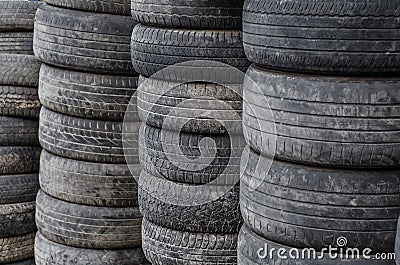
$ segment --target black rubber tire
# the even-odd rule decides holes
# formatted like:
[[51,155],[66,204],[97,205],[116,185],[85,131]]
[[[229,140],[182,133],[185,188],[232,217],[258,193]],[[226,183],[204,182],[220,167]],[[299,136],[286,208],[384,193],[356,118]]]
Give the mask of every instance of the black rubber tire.
[[35,261],[32,257],[31,259],[26,259],[24,260],[11,263],[8,263],[8,265],[35,265]]
[[[294,259],[289,258],[284,260],[277,255],[279,249],[284,249],[285,253],[283,256],[289,257],[289,251],[294,251],[295,249],[288,246],[284,246],[270,241],[259,236],[244,225],[239,233],[238,246],[238,265],[257,265],[261,264],[278,265],[335,265],[339,264],[348,265],[394,265],[394,260],[379,260],[371,255],[371,259],[364,258],[361,253],[364,250],[360,250],[360,258],[348,259],[346,257],[330,258],[329,255],[325,255],[325,258],[318,258],[322,254],[317,252],[317,258]],[[268,255],[263,259],[263,255],[268,254],[273,249],[276,251],[271,253],[273,253],[272,258]],[[297,249],[297,250],[301,258],[302,249]],[[256,253],[260,250],[262,250],[260,254]],[[279,255],[282,255],[281,251]]]
[[336,1],[333,3],[329,0],[318,1],[310,0],[294,0],[286,1],[274,0],[270,1],[246,0],[244,7],[243,22],[244,46],[249,60],[263,66],[272,69],[297,72],[355,75],[365,75],[378,76],[383,74],[398,75],[400,71],[399,28],[396,18],[400,15],[398,3],[389,0],[379,1],[364,0],[351,3],[345,0]]
[[1,9],[0,18],[0,32],[9,31],[32,31],[34,27],[34,22],[35,14],[37,9],[42,3],[37,1],[15,0],[8,0],[4,1],[0,1],[0,11]]
[[[153,175],[164,177],[169,180],[183,183],[198,184],[205,184],[217,179],[222,176],[230,180],[238,180],[240,173],[240,163],[242,151],[245,146],[244,139],[240,136],[194,134],[164,130],[146,125],[142,125],[139,136],[139,150],[140,162],[143,168]],[[212,141],[212,144],[207,141]]]
[[131,15],[130,0],[44,0],[49,4],[54,6],[58,6],[64,8],[86,11],[104,13],[114,14]]
[[0,85],[0,116],[16,117],[30,119],[38,119],[41,105],[39,100],[37,88],[30,87],[12,86],[4,86]]
[[27,259],[33,257],[34,247],[34,243],[35,233],[25,234],[27,235],[16,236],[12,237],[0,238],[0,264],[14,264],[11,262],[15,262]]
[[132,56],[132,62],[135,70],[143,76],[148,77],[162,69],[169,66],[188,61],[197,60],[211,60],[216,61],[230,65],[244,71],[248,68],[249,63],[244,53],[242,42],[242,34],[240,30],[199,30],[169,29],[145,26],[139,24],[133,29],[131,46]]
[[143,218],[142,235],[143,233],[143,250],[147,259],[151,264],[156,265],[172,264],[177,265],[203,265],[207,264],[232,265],[237,264],[237,234],[218,234],[194,233],[168,229],[154,224]]
[[130,44],[129,37],[135,24],[134,20],[129,16],[124,16],[94,13],[66,9],[44,5],[38,9],[36,16],[34,39],[34,51],[36,56],[42,61],[49,64],[65,68],[90,72],[121,74],[134,75],[130,59]]
[[37,140],[38,132],[39,122],[35,120],[31,120],[19,118],[0,116],[0,146],[39,146],[38,138]]
[[[136,91],[137,85],[138,77],[104,75],[76,72],[62,69],[43,64],[40,71],[39,92],[41,102],[46,107],[57,112],[89,119],[115,120],[122,121],[131,98]],[[129,112],[125,114],[128,115],[133,119],[135,116],[139,120],[137,113]]]
[[207,233],[237,233],[242,225],[242,220],[239,208],[239,187],[237,186],[228,191],[224,196],[208,203],[196,206],[181,206],[166,202],[159,198],[179,197],[188,184],[180,184],[170,185],[170,181],[151,175],[143,170],[139,180],[139,203],[141,212],[146,219],[155,224],[176,230]]
[[0,54],[0,85],[19,86],[38,87],[39,73],[41,63],[32,55],[8,54]]
[[140,24],[171,28],[200,29],[242,29],[242,16],[243,0],[236,0],[232,1],[220,0],[216,1],[204,0],[187,1],[183,0],[166,0],[162,1],[154,0],[132,0],[132,15]]
[[[120,207],[129,207],[138,205],[137,183],[131,174],[126,164],[112,164],[92,163],[68,159],[56,156],[44,150],[41,155],[40,172],[40,185],[42,190],[53,197],[65,201],[78,204],[97,206]],[[141,170],[140,165],[138,165],[134,177],[138,178]]]
[[39,189],[39,179],[37,174],[22,174],[20,175],[0,175],[0,205],[5,204],[12,204],[26,202],[34,201],[37,193]]
[[[278,159],[302,163],[339,167],[380,168],[400,166],[400,98],[398,94],[398,87],[400,83],[400,78],[347,78],[289,74],[278,72],[269,72],[254,66],[249,69],[244,85],[244,103],[243,120],[246,139],[252,148],[266,155],[274,155]],[[270,105],[260,104],[260,97],[264,97]],[[274,120],[267,115],[270,106]],[[276,132],[271,129],[276,125]],[[258,87],[253,84],[252,79]]]
[[10,237],[30,233],[36,231],[35,218],[35,201],[29,202],[10,204],[4,204],[0,205],[0,233],[1,237]]
[[1,32],[0,35],[0,53],[17,54],[22,54],[33,55],[33,32]]
[[231,88],[220,85],[208,83],[181,83],[154,79],[150,78],[146,79],[143,78],[140,83],[140,87],[137,96],[137,102],[139,114],[142,120],[148,124],[155,127],[186,132],[211,134],[242,133],[242,92],[241,85],[237,85]]
[[[122,145],[122,122],[104,121],[79,118],[57,113],[43,107],[40,115],[39,136],[39,141],[44,149],[54,154],[67,158],[91,162],[102,163],[125,163],[124,153]],[[138,144],[136,139],[136,146],[132,146],[126,150],[129,154],[130,163],[134,162],[139,163],[138,154]],[[140,122],[130,124],[135,127],[135,133],[139,131],[140,126]],[[130,130],[133,136],[133,130]]]
[[107,249],[118,249],[139,247],[141,243],[141,226],[142,218],[138,207],[125,207],[121,208],[109,207],[98,207],[74,204],[56,199],[46,194],[40,190],[37,197],[36,216],[36,223],[41,234],[47,238],[57,243],[80,248]]
[[12,174],[16,174],[33,173],[38,172],[39,168],[39,160],[41,149],[40,147],[31,147],[9,146],[0,146],[0,174],[8,175]]
[[[344,236],[348,237],[347,248],[370,248],[376,253],[388,253],[393,251],[395,242],[397,220],[400,213],[400,174],[398,170],[369,171],[365,170],[339,170],[313,167],[274,161],[269,171],[265,165],[269,164],[270,160],[246,149],[244,155],[249,161],[244,167],[241,179],[240,200],[242,215],[245,223],[255,232],[272,241],[286,245],[302,248],[312,247],[319,251],[328,245],[335,246],[338,238]],[[259,184],[255,189],[253,183]]]
[[39,233],[37,233],[35,241],[35,255],[36,265],[57,265],[61,264],[66,265],[107,265],[111,264],[126,265],[138,264],[148,265],[141,248],[118,250],[102,250],[78,248],[68,246],[56,243],[47,239]]

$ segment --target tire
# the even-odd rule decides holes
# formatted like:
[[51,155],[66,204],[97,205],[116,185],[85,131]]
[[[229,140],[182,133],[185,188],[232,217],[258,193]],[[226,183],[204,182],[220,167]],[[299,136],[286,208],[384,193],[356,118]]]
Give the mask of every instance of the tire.
[[[339,264],[352,265],[394,265],[393,260],[379,260],[371,254],[371,259],[367,259],[360,255],[360,258],[346,259],[346,257],[340,258],[341,257],[335,258],[329,257],[329,255],[325,255],[325,258],[319,258],[322,253],[316,253],[317,257],[315,258],[309,258],[305,256],[307,258],[291,259],[292,258],[284,259],[280,258],[277,254],[280,249],[284,250],[286,253],[282,255],[289,258],[289,250],[293,255],[297,255],[293,253],[303,253],[301,249],[297,249],[275,243],[261,237],[250,230],[247,226],[243,226],[239,234],[238,245],[238,265],[256,265],[260,264],[283,265],[335,265]],[[276,251],[271,253],[273,253],[272,258],[268,255],[263,259],[263,255],[268,254],[273,249]],[[298,255],[302,258],[302,254]],[[259,256],[258,251],[261,251]]]
[[16,236],[12,237],[0,238],[0,262],[3,264],[14,264],[11,262],[21,261],[33,257],[34,247],[34,243],[35,233],[31,233],[24,235]]
[[26,260],[14,262],[15,263],[9,263],[9,265],[35,265],[35,263],[34,259],[26,259]]
[[8,117],[0,116],[0,146],[40,146],[37,138],[38,132],[38,121],[34,120],[29,120],[20,118]]
[[16,54],[20,54],[33,55],[33,33],[31,32],[1,32],[0,35],[0,53]]
[[69,246],[81,248],[106,249],[119,249],[139,247],[141,243],[141,232],[140,230],[142,218],[138,207],[126,207],[122,208],[85,206],[62,201],[51,197],[40,190],[37,197],[36,223],[41,234],[52,241]]
[[195,60],[211,60],[216,61],[230,65],[245,72],[249,65],[244,53],[242,43],[242,33],[238,30],[229,31],[217,30],[199,30],[169,29],[145,26],[139,24],[133,29],[131,46],[132,56],[132,62],[135,70],[143,76],[148,77],[165,68],[180,63]]
[[352,4],[345,0],[332,2],[328,0],[316,2],[312,0],[302,1],[297,0],[283,1],[277,0],[269,1],[247,0],[244,5],[243,24],[243,35],[246,54],[250,61],[270,69],[297,72],[343,75],[358,75],[379,76],[384,74],[393,75],[398,75],[400,68],[399,40],[397,18],[399,14],[398,4],[390,0],[380,1],[371,1],[365,0]]
[[[74,116],[90,119],[94,119],[122,121],[124,118],[125,112],[129,103],[137,88],[137,77],[119,76],[104,75],[76,72],[62,69],[43,64],[40,71],[39,92],[41,102],[46,107],[57,112]],[[138,120],[139,120],[137,113],[131,112],[125,114]]]
[[36,231],[35,218],[35,202],[25,202],[27,203],[6,204],[0,205],[0,231],[1,237],[10,237],[30,233]]
[[[40,172],[40,184],[43,191],[53,197],[68,202],[92,206],[121,207],[130,207],[138,205],[137,184],[126,164],[112,164],[92,163],[68,159],[53,155],[44,150],[41,155]],[[140,165],[138,165],[134,177],[138,178],[140,173]]]
[[39,160],[41,149],[40,147],[31,147],[9,146],[0,146],[0,174],[9,175],[14,174],[18,174],[33,173],[38,172],[39,168]]
[[139,154],[142,167],[150,173],[156,176],[164,177],[169,180],[183,183],[196,184],[204,184],[219,179],[225,178],[230,181],[238,180],[240,173],[240,159],[245,143],[241,136],[194,134],[164,130],[146,125],[143,125],[139,135]]
[[104,265],[111,264],[126,265],[139,264],[148,265],[149,263],[145,259],[143,252],[140,248],[120,250],[107,250],[87,249],[71,247],[56,243],[47,239],[39,233],[37,233],[35,243],[35,259],[37,265],[63,264],[64,265]]
[[42,4],[41,2],[20,0],[10,0],[6,1],[0,1],[0,10],[2,11],[0,14],[0,32],[9,31],[32,31],[34,27],[34,20],[36,11],[38,7]]
[[[400,167],[400,150],[399,146],[400,138],[399,129],[400,99],[397,95],[400,78],[349,78],[327,77],[304,75],[295,75],[278,72],[269,72],[254,66],[249,69],[244,85],[244,104],[243,121],[246,140],[254,149],[268,156],[274,155],[277,159],[295,162],[333,167],[364,168],[375,168]],[[274,120],[266,114],[270,111],[268,106],[260,106],[260,97],[265,97],[271,108]],[[253,80],[258,88],[252,84]],[[276,133],[272,128],[276,127]]]
[[125,75],[134,74],[130,60],[129,37],[135,24],[131,17],[78,11],[44,5],[38,9],[36,16],[34,39],[34,52],[37,57],[45,63],[74,70],[97,73],[111,73]]
[[4,86],[0,85],[0,115],[3,116],[22,118],[30,119],[34,119],[38,120],[39,116],[40,107],[41,107],[39,99],[38,94],[37,88],[30,87],[12,86]]
[[9,86],[20,86],[37,87],[38,85],[40,65],[41,63],[32,55],[10,54],[0,54],[0,85]]
[[[270,164],[270,160],[251,151],[243,155],[248,158],[247,166],[243,164],[240,192],[240,202],[242,214],[245,223],[258,234],[272,241],[285,245],[301,248],[314,248],[318,251],[329,245],[334,246],[340,237],[347,236],[347,248],[370,248],[376,253],[390,253],[394,248],[397,220],[400,213],[399,199],[400,175],[398,170],[367,171],[363,170],[340,170],[319,168],[274,161],[269,171],[264,165]],[[253,183],[258,183],[255,189]]]
[[[39,141],[44,149],[56,155],[72,159],[100,163],[125,163],[125,159],[122,144],[122,122],[104,121],[79,118],[57,113],[49,110],[43,107],[40,115],[39,136]],[[137,139],[135,144],[137,145],[125,150],[131,154],[127,156],[134,162],[139,163],[138,154]],[[131,133],[136,135],[139,130],[140,122],[130,124],[137,130]]]
[[231,265],[236,264],[237,256],[236,252],[237,242],[237,234],[216,234],[194,233],[173,230],[156,225],[144,219],[142,228],[143,240],[143,250],[147,259],[151,264],[156,265],[170,264],[183,265],[191,264],[195,265],[206,264],[212,264]]
[[85,11],[114,14],[131,15],[130,0],[120,0],[116,1],[112,0],[83,0],[85,1],[77,0],[46,0],[47,3],[51,5],[60,7],[65,8]]
[[206,233],[237,233],[242,225],[242,220],[239,208],[239,187],[237,186],[228,191],[223,197],[205,204],[193,206],[185,206],[177,205],[163,201],[163,198],[177,197],[182,196],[181,192],[188,184],[178,184],[170,185],[170,182],[162,178],[152,176],[143,170],[139,181],[139,203],[141,212],[146,219],[151,222],[158,225],[176,230]]
[[0,175],[0,205],[9,204],[13,204],[27,202],[35,201],[36,195],[39,189],[39,182],[37,174],[21,174],[19,175]]
[[138,109],[141,120],[148,124],[155,127],[191,133],[220,134],[233,133],[237,134],[242,133],[242,96],[241,85],[232,86],[227,88],[221,85],[206,83],[187,83],[183,84],[176,82],[171,82],[149,78],[147,79],[142,79],[140,87],[138,91]]
[[241,0],[229,1],[204,1],[198,0],[189,2],[180,0],[169,0],[161,2],[154,0],[132,0],[132,14],[135,20],[142,24],[147,25],[164,27],[168,28],[203,29],[236,29],[240,30],[242,27],[242,15],[243,1]]

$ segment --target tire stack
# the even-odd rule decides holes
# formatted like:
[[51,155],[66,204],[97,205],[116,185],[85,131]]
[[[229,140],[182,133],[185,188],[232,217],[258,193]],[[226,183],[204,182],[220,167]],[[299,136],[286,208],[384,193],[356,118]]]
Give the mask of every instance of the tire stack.
[[[357,1],[271,0],[267,1],[245,0],[243,22],[244,49],[248,58],[253,64],[248,70],[243,89],[243,122],[246,141],[249,145],[243,156],[240,203],[245,224],[239,234],[238,263],[242,265],[269,264],[363,264],[394,264],[394,260],[373,260],[375,253],[392,253],[394,249],[397,219],[400,206],[400,99],[399,94],[400,84],[399,7],[394,1]],[[288,254],[291,249],[314,248],[318,253],[329,246],[340,249],[357,248],[362,252],[366,247],[372,249],[370,260],[366,258],[341,260],[343,256],[333,259],[326,255],[323,259],[291,259]],[[284,254],[289,259],[279,258]],[[271,248],[276,250],[270,255]]]
[[[137,197],[137,185],[126,164],[122,147],[122,123],[124,114],[131,97],[136,90],[138,77],[132,67],[130,59],[130,37],[135,24],[130,15],[130,3],[126,1],[116,1],[49,0],[45,5],[41,6],[36,14],[34,41],[35,55],[44,63],[40,71],[39,96],[43,106],[40,114],[39,139],[43,149],[39,176],[41,189],[37,196],[36,222],[39,230],[35,244],[35,264],[86,264],[147,264],[141,249],[141,215],[139,211]],[[131,156],[137,161],[136,172],[131,172],[137,176],[140,171],[136,146],[136,155]],[[140,122],[136,122],[138,132]]]
[[33,30],[35,11],[41,3],[24,1],[0,1],[0,148],[0,264],[28,265],[33,263],[34,239],[36,231],[35,218],[35,199],[39,186],[38,179],[40,148],[38,140],[38,121],[40,106],[37,89],[40,63],[33,55]]
[[[242,102],[242,82],[229,82],[230,86],[208,80],[198,80],[192,76],[206,76],[208,61],[218,61],[220,67],[228,69],[227,64],[245,72],[250,64],[245,57],[242,44],[241,19],[243,1],[207,1],[199,0],[191,1],[169,0],[164,1],[152,0],[132,0],[132,15],[140,24],[135,27],[132,36],[132,60],[135,70],[141,75],[137,103],[140,117],[143,122],[139,136],[139,150],[140,160],[143,170],[139,179],[139,203],[141,212],[144,216],[142,231],[143,248],[146,258],[153,264],[237,264],[237,235],[242,223],[239,208],[239,188],[237,184],[240,174],[240,158],[244,145],[241,122]],[[231,182],[219,196],[214,196],[219,188],[212,184],[218,182],[222,177]]]

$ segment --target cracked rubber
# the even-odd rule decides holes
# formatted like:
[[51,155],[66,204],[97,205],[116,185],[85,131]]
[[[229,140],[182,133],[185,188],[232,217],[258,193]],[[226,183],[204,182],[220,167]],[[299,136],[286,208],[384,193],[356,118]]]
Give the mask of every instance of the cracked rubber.
[[172,264],[179,265],[185,265],[189,264],[194,265],[216,264],[225,265],[237,265],[237,234],[218,234],[194,233],[168,229],[154,224],[144,219],[142,228],[143,240],[143,250],[147,259],[151,264],[156,265]]
[[134,74],[131,63],[130,56],[130,36],[135,23],[130,16],[124,16],[85,12],[60,8],[47,5],[43,5],[38,10],[36,15],[34,39],[34,52],[37,57],[45,63],[69,69],[87,72],[98,73],[108,73],[132,75]]
[[270,170],[264,166],[270,164],[268,159],[251,151],[247,154],[249,162],[243,166],[240,191],[240,204],[244,222],[255,232],[272,241],[286,245],[301,248],[314,248],[318,251],[330,245],[335,247],[338,239],[343,236],[347,237],[347,247],[360,249],[369,248],[376,253],[388,253],[393,251],[395,242],[397,220],[400,213],[399,201],[400,197],[400,174],[398,170],[341,170],[329,169],[292,164],[275,160]]
[[19,86],[38,87],[39,73],[41,63],[33,55],[11,54],[0,54],[0,85],[13,86]]
[[37,88],[30,87],[14,86],[10,86],[0,85],[0,116],[16,117],[30,119],[38,119],[41,106],[39,101],[38,92]]
[[9,31],[33,31],[35,14],[37,9],[42,3],[37,1],[15,0],[8,0],[4,1],[0,1],[0,11],[1,9],[0,18],[0,32]]
[[1,237],[10,237],[30,233],[36,231],[35,218],[35,201],[31,201],[33,202],[29,202],[10,204],[4,204],[0,205],[0,233]]
[[1,32],[0,35],[0,53],[17,54],[22,54],[33,55],[33,32]]
[[242,18],[243,0],[235,0],[231,1],[221,0],[216,1],[202,0],[187,1],[181,0],[166,0],[162,1],[154,0],[132,0],[132,15],[135,20],[144,25],[149,25],[170,28],[183,28],[188,29],[192,28],[197,29],[242,29]]
[[400,71],[399,27],[397,20],[400,14],[399,3],[390,0],[376,1],[364,0],[352,2],[341,0],[333,2],[329,0],[318,1],[310,0],[292,0],[288,1],[274,0],[270,1],[246,0],[244,6],[243,21],[243,35],[245,51],[249,60],[270,69],[275,69],[284,71],[342,75],[366,75],[370,76],[391,75],[397,75]]
[[121,208],[109,207],[100,207],[80,205],[62,201],[45,194],[43,191],[39,191],[37,198],[36,215],[36,223],[41,234],[52,241],[69,246],[84,248],[103,249],[119,249],[139,247],[141,243],[141,226],[142,218],[138,207],[125,207]]
[[[31,233],[23,235],[11,237],[0,238],[0,264],[15,264],[11,262],[16,262],[16,265],[20,265],[18,262],[33,257],[34,247],[34,240],[36,232],[35,233]],[[27,265],[24,261],[21,265]]]
[[131,6],[130,0],[46,0],[47,3],[51,5],[66,8],[85,11],[94,12],[114,14],[129,15],[131,14],[131,10],[130,6]]
[[38,172],[39,168],[39,160],[41,149],[40,147],[32,147],[10,146],[0,146],[0,174],[10,175],[11,174],[15,174],[34,173]]
[[77,72],[62,69],[43,64],[40,71],[39,92],[41,102],[46,107],[57,112],[89,119],[111,120],[122,121],[124,117],[125,113],[132,118],[139,120],[137,113],[132,111],[126,112],[127,106],[136,91],[137,85],[138,77],[122,76],[105,75]]
[[18,175],[0,175],[0,205],[5,204],[12,204],[26,202],[35,201],[37,193],[39,189],[39,181],[38,174],[20,174]]
[[39,146],[38,137],[38,132],[39,122],[35,120],[31,120],[19,118],[0,116],[0,146]]

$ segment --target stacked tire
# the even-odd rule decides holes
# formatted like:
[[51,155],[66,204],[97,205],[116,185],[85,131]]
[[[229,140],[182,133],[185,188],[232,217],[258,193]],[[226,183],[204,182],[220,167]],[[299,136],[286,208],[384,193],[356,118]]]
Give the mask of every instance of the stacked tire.
[[[144,217],[142,231],[143,248],[146,258],[153,264],[237,264],[237,235],[242,223],[239,208],[239,193],[240,159],[244,144],[241,125],[243,72],[250,66],[243,52],[241,26],[242,1],[189,1],[169,0],[160,2],[156,0],[132,0],[132,15],[140,24],[135,27],[132,36],[132,60],[134,68],[140,75],[137,104],[140,118],[143,122],[139,136],[139,155],[143,170],[139,179],[139,206]],[[223,82],[216,82],[219,76]]]
[[[395,245],[396,226],[400,208],[400,130],[398,89],[400,85],[399,70],[400,63],[397,33],[399,29],[397,21],[398,9],[386,7],[397,4],[389,1],[311,1],[245,0],[243,22],[244,49],[249,60],[254,63],[249,69],[244,84],[243,124],[247,146],[243,156],[240,202],[244,225],[239,235],[238,252],[238,263],[243,265],[266,264],[337,264],[341,262],[348,264],[394,264],[394,260],[384,260],[374,256],[378,253],[392,253]],[[326,254],[317,259],[297,259],[287,253],[311,247],[319,252],[328,247],[345,250],[349,248],[370,249],[370,259],[341,256],[335,259]]]
[[41,155],[39,179],[41,189],[37,196],[36,222],[39,231],[36,236],[35,251],[35,264],[147,264],[141,249],[141,226],[142,218],[138,208],[137,191],[137,184],[132,175],[136,175],[140,172],[137,147],[131,147],[135,154],[131,157],[137,161],[132,174],[126,164],[122,146],[122,134],[123,118],[131,97],[136,90],[138,78],[132,67],[130,59],[130,36],[135,24],[130,15],[130,3],[126,1],[80,1],[49,0],[45,5],[41,6],[36,14],[34,41],[35,55],[44,63],[40,70],[39,96],[43,106],[40,115],[39,140],[44,150]]
[[38,140],[38,121],[40,106],[37,89],[40,63],[33,55],[33,33],[34,15],[40,3],[24,1],[0,1],[0,134],[0,264],[34,265],[33,255],[34,247],[34,239],[36,231],[35,218],[35,199],[39,186],[38,178],[39,164],[39,158],[41,149]]

